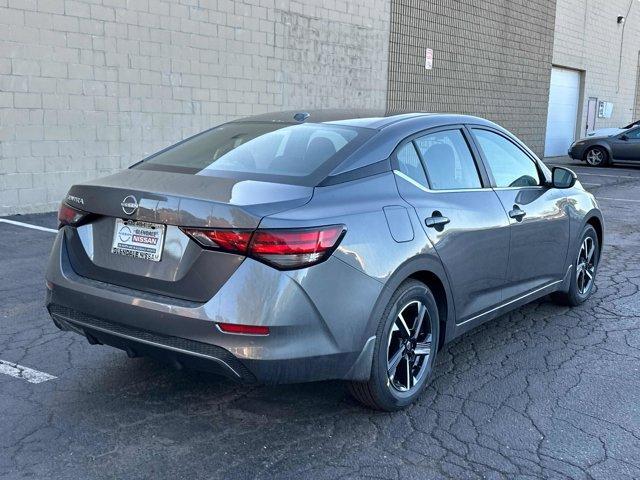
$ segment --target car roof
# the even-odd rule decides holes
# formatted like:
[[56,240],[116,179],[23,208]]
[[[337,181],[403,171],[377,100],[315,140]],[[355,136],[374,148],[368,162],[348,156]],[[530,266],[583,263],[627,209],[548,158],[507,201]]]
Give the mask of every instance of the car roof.
[[329,173],[330,178],[378,162],[385,161],[402,140],[413,134],[433,128],[455,125],[471,125],[492,127],[512,136],[509,132],[495,123],[483,118],[467,115],[448,113],[404,112],[379,110],[334,109],[330,110],[293,110],[274,113],[269,113],[237,119],[230,123],[257,122],[268,122],[279,123],[283,125],[295,125],[303,123],[322,123],[374,129],[377,133]]
[[311,110],[300,109],[262,114],[238,119],[233,122],[267,122],[293,124],[306,123],[326,123],[375,129],[381,129],[405,121],[421,117],[434,126],[439,124],[462,123],[491,123],[483,119],[471,116],[454,114],[419,112],[401,112],[385,110],[367,109],[323,109]]

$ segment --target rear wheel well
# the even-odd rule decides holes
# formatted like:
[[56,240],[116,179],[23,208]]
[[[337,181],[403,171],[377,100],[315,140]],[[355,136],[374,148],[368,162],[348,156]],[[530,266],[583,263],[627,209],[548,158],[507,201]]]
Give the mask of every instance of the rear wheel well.
[[599,218],[595,216],[593,216],[587,220],[587,224],[591,225],[595,230],[597,235],[599,248],[602,250],[603,242],[603,229],[602,224]]
[[446,331],[448,315],[448,302],[446,292],[443,284],[439,277],[430,271],[419,271],[412,274],[409,278],[417,280],[428,286],[432,293],[436,301],[438,309],[440,328],[438,343],[439,349],[444,344],[444,340],[446,337]]

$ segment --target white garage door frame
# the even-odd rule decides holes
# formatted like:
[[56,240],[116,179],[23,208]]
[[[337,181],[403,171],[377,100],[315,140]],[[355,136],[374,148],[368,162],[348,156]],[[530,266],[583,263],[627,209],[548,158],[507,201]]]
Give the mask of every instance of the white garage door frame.
[[551,75],[546,132],[545,139],[545,157],[565,156],[569,147],[576,137],[582,83],[581,79],[582,75],[581,71],[561,67],[553,66]]

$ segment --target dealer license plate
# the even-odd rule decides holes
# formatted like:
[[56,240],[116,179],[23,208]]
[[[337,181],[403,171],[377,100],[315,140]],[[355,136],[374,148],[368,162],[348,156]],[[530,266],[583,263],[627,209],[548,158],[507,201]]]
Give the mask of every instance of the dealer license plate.
[[165,230],[165,225],[144,222],[116,219],[111,253],[138,258],[157,262],[161,260]]

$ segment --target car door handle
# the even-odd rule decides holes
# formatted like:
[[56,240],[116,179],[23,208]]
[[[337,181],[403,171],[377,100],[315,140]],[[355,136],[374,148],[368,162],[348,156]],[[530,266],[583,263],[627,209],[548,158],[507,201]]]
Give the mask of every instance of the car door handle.
[[430,228],[442,229],[446,224],[450,223],[450,219],[441,215],[440,212],[433,212],[432,216],[425,219],[425,225]]
[[518,207],[520,206],[514,205],[512,210],[510,211],[509,212],[509,217],[514,219],[519,222],[522,221],[523,218],[526,214],[527,213]]

